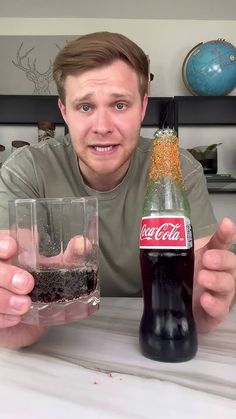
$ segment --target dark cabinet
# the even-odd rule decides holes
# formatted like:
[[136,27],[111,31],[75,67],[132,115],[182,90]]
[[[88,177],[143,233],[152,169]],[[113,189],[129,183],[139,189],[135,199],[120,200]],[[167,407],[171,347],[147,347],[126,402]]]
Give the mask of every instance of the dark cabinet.
[[[236,125],[236,96],[211,97],[203,96],[176,96],[172,97],[149,97],[149,101],[146,114],[143,123],[143,127],[174,126],[177,131],[180,126],[213,125]],[[57,124],[62,124],[64,123],[57,105],[58,97],[56,96],[12,95],[0,95],[0,124],[34,124],[41,120],[52,120]]]
[[58,125],[63,125],[64,123],[63,119],[61,115],[57,104],[58,100],[57,96],[16,95],[15,95],[0,95],[0,124],[5,125],[35,125],[39,121],[43,121],[45,120],[54,122]]
[[236,125],[236,97],[234,96],[213,97],[205,96],[174,96],[174,125],[177,132],[180,126],[209,126]]

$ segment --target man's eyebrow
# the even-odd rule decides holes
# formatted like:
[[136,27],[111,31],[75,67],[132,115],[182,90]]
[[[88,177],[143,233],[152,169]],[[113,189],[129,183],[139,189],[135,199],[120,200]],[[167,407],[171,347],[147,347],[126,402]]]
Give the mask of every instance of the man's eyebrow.
[[113,93],[110,95],[116,99],[129,99],[133,96],[127,92],[122,92],[124,93]]
[[[111,93],[110,96],[111,98],[117,100],[124,99],[128,100],[132,98],[132,95],[126,92],[122,92],[118,93],[114,92],[115,93]],[[94,95],[93,93],[88,93],[80,97],[75,98],[72,103],[74,104],[72,105],[76,105],[76,104],[88,101],[92,99]]]
[[91,100],[91,99],[93,95],[92,93],[88,93],[88,94],[83,95],[85,96],[78,97],[73,100],[73,104],[77,105],[75,104],[80,103],[86,101]]

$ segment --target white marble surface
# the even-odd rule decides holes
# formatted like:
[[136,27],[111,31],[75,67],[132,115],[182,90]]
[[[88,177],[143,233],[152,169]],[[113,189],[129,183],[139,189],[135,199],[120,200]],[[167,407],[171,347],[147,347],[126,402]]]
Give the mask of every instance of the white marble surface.
[[91,317],[76,324],[51,327],[39,343],[29,348],[15,351],[0,348],[0,419],[55,419],[86,418],[107,419],[129,418],[176,419],[180,418],[203,419],[236,419],[236,307],[227,319],[215,332],[200,336],[197,357],[189,362],[178,364],[167,364],[149,360],[140,355],[138,343],[138,328],[142,310],[142,299],[124,299],[108,298],[102,300],[100,309]]

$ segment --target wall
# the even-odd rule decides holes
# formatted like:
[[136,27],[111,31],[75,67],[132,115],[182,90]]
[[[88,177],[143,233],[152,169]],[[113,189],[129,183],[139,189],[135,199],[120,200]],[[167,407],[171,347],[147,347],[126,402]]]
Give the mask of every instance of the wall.
[[152,95],[164,96],[183,95],[187,93],[185,88],[181,79],[181,67],[185,56],[192,47],[201,42],[219,38],[224,38],[228,41],[236,45],[235,21],[202,21],[168,20],[128,20],[122,19],[118,20],[110,19],[20,19],[0,18],[0,35],[77,35],[99,30],[108,30],[121,32],[140,44],[140,45],[150,57],[151,63],[151,70],[155,75],[155,79],[152,85]]
[[[151,63],[151,71],[155,76],[151,86],[151,95],[156,96],[164,96],[185,95],[189,94],[184,85],[181,78],[181,69],[184,58],[190,49],[198,43],[219,38],[223,38],[236,45],[235,21],[202,21],[170,20],[135,20],[125,19],[119,20],[109,19],[19,19],[0,18],[0,35],[79,35],[94,31],[107,30],[120,32],[128,36],[140,45],[150,57]],[[180,131],[181,145],[185,147],[202,144],[208,144],[218,142],[223,142],[219,150],[219,172],[231,173],[236,177],[236,127],[230,128],[225,128],[184,129]],[[236,195],[213,195],[212,199],[217,217],[221,218],[222,214],[229,215],[236,221],[235,200]],[[4,131],[3,136],[10,135],[8,131]],[[151,136],[153,131],[148,130],[147,135]],[[231,94],[236,95],[236,88]]]

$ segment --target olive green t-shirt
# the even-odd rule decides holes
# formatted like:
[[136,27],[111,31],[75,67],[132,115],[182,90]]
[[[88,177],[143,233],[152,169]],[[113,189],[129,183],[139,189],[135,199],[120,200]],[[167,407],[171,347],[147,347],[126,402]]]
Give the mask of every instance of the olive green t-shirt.
[[[92,189],[85,184],[79,170],[76,156],[68,134],[68,136],[47,140],[38,144],[25,147],[18,150],[3,164],[0,175],[0,228],[8,228],[8,200],[18,198],[63,197],[97,195],[99,202],[99,227],[101,292],[103,296],[137,296],[141,294],[142,286],[141,282],[139,258],[139,233],[142,214],[144,195],[150,161],[150,154],[153,142],[149,139],[140,138],[128,171],[121,184],[111,191],[105,192],[99,192]],[[206,184],[201,165],[186,151],[181,149],[180,153],[181,165],[186,189],[191,209],[191,219],[195,239],[207,236],[215,231],[217,225],[209,199]]]

